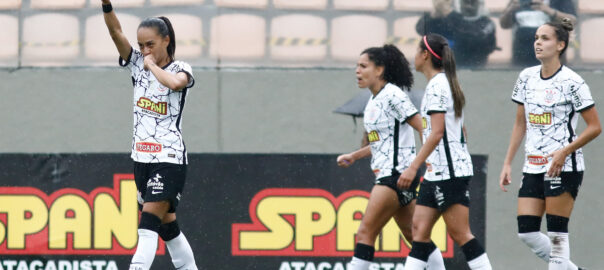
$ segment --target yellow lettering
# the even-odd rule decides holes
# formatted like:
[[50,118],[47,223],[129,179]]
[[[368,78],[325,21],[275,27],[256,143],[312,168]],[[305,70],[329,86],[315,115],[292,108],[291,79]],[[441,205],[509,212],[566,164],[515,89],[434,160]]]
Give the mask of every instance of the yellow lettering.
[[364,214],[368,202],[368,198],[358,196],[356,197],[351,197],[343,201],[338,208],[337,219],[337,230],[336,249],[339,251],[350,251],[354,250],[355,244],[355,236],[362,219],[354,219],[355,214],[358,213]]
[[[48,210],[43,200],[35,195],[2,195],[0,198],[0,213],[7,213],[7,228],[2,229],[7,232],[7,249],[25,249],[25,239],[26,235],[33,234],[40,231],[46,226],[48,217]],[[26,213],[28,213],[32,216],[26,218]]]
[[[76,249],[87,249],[91,248],[91,211],[90,207],[84,198],[78,196],[73,194],[68,194],[57,198],[50,208],[49,219],[49,249],[63,249],[67,248],[67,235],[73,232],[73,247]],[[67,213],[71,211],[75,215],[72,217],[67,217]]]
[[[320,197],[302,197],[298,198],[286,197],[270,197],[262,200],[257,207],[257,214],[260,221],[269,231],[246,231],[240,232],[240,248],[243,250],[278,250],[283,249],[290,245],[295,239],[295,246],[296,250],[313,250],[313,240],[315,236],[323,235],[330,232],[333,228],[336,216],[334,207],[328,199]],[[296,231],[292,227],[281,215],[294,215]],[[316,213],[318,218],[314,219]]]
[[[94,243],[95,249],[112,249],[112,237],[113,234],[122,247],[129,249],[135,247],[137,243],[137,236],[136,232],[138,223],[138,207],[136,199],[136,186],[134,181],[120,181],[120,191],[119,206],[111,195],[105,193],[101,193],[94,198]],[[118,220],[120,222],[111,222]]]

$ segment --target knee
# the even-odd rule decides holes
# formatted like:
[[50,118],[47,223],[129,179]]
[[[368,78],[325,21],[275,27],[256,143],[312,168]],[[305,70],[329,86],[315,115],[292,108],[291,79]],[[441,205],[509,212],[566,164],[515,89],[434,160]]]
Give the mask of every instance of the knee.
[[426,242],[430,241],[431,228],[428,228],[427,224],[425,224],[418,222],[414,221],[412,225],[412,237],[413,241],[422,242]]
[[462,245],[474,238],[474,237],[470,231],[469,228],[455,228],[447,227],[447,231],[451,237],[458,245]]
[[369,226],[365,224],[361,223],[361,224],[358,229],[357,234],[357,242],[359,242],[373,245],[378,234],[379,230],[374,229]]

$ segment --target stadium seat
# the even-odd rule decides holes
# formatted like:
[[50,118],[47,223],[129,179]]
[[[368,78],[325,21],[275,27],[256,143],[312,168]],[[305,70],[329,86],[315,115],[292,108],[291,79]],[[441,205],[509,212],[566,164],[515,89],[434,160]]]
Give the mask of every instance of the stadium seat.
[[335,60],[348,61],[356,61],[360,53],[365,49],[369,47],[383,45],[387,37],[387,24],[385,20],[379,17],[366,15],[348,15],[332,19],[331,40],[331,55]]
[[604,1],[598,0],[597,1],[591,0],[578,0],[578,10],[581,15],[581,13],[600,14],[604,14]]
[[26,66],[43,66],[64,65],[78,57],[80,50],[79,28],[80,24],[76,16],[53,13],[45,13],[26,17],[23,22],[23,30],[22,39],[23,43],[22,56],[22,64]]
[[485,4],[489,12],[493,13],[494,12],[502,12],[505,8],[509,2],[509,0],[485,0]]
[[150,0],[151,5],[156,6],[169,6],[188,5],[194,5],[203,4],[204,0]]
[[17,9],[21,7],[22,0],[3,0],[1,1],[0,2],[0,10],[4,10]]
[[266,8],[268,3],[268,0],[214,0],[214,4],[219,7],[226,7],[245,8]]
[[270,46],[271,58],[279,60],[321,60],[326,57],[327,47],[327,24],[324,18],[310,15],[285,15],[273,19],[271,23],[271,48]]
[[325,9],[327,5],[327,0],[306,0],[302,1],[298,0],[273,0],[273,4],[275,8],[282,9],[302,9],[321,10]]
[[419,45],[420,35],[415,31],[415,26],[418,20],[419,20],[419,16],[412,16],[398,19],[394,22],[393,31],[394,36],[390,38],[387,42],[392,44],[398,47],[403,53],[410,62],[413,58]]
[[175,57],[178,59],[189,59],[199,57],[201,56],[203,46],[205,46],[202,33],[202,21],[199,17],[185,14],[162,14],[162,16],[169,18],[175,31],[176,43],[176,48]]
[[[145,2],[145,0],[119,0],[115,1],[116,0],[112,1],[112,5],[115,7],[143,7]],[[97,1],[95,0],[91,0],[91,4],[91,6],[93,2],[92,1]],[[100,6],[100,1],[98,1],[99,3],[99,8]]]
[[[109,34],[102,14],[98,14],[87,18],[85,24],[85,34],[84,45],[86,58],[94,61],[93,65],[117,65],[119,54]],[[136,30],[141,21],[138,17],[128,14],[116,13],[122,27],[122,30],[130,43],[134,48],[138,48]]]
[[389,0],[373,0],[369,1],[365,0],[334,0],[334,5],[335,9],[352,10],[386,10],[389,4]]
[[499,19],[495,17],[491,17],[491,20],[495,23],[496,27],[496,45],[502,50],[497,50],[490,54],[488,59],[488,63],[493,64],[499,64],[510,63],[512,56],[513,34],[511,29],[502,29],[499,23]]
[[13,16],[5,15],[0,14],[0,24],[5,29],[2,36],[2,46],[0,46],[0,66],[16,66],[18,61],[19,31],[19,27],[18,18]]
[[604,35],[600,34],[604,26],[604,18],[600,17],[601,18],[596,18],[588,19],[582,22],[580,29],[581,33],[580,38],[580,55],[583,62],[588,63],[604,63],[604,54],[601,53],[601,47],[604,42]]
[[424,0],[393,0],[393,5],[395,10],[410,11],[431,11],[433,8],[432,1]]
[[86,0],[31,0],[31,8],[38,9],[77,9],[82,8],[86,5]]
[[265,53],[266,29],[266,23],[263,17],[253,15],[241,14],[228,14],[214,17],[211,21],[210,56],[215,58],[238,59],[255,59],[263,57]]

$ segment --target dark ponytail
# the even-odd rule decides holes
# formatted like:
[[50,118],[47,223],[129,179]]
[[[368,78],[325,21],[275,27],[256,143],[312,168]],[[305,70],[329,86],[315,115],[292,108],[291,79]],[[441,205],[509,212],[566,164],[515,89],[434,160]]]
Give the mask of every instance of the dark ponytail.
[[160,17],[153,17],[143,20],[140,24],[138,28],[144,27],[155,28],[160,36],[163,38],[167,36],[171,39],[170,40],[167,48],[167,52],[170,59],[172,61],[174,60],[175,50],[175,33],[171,24],[168,18],[162,16]]
[[420,44],[420,48],[428,52],[429,53],[432,65],[436,69],[443,69],[448,80],[451,90],[454,103],[455,117],[461,117],[463,109],[465,105],[465,97],[457,78],[456,71],[456,66],[454,54],[451,48],[449,47],[447,39],[440,35],[436,34],[427,34]]
[[560,21],[549,22],[545,24],[548,25],[554,28],[557,38],[558,41],[562,41],[566,43],[564,47],[560,53],[560,58],[564,54],[569,44],[569,40],[570,32],[573,31],[574,27],[571,20],[569,18],[565,17]]
[[413,75],[409,67],[409,63],[402,52],[395,46],[388,44],[381,47],[372,47],[364,50],[361,54],[367,54],[370,61],[371,61],[377,66],[383,66],[384,70],[382,77],[385,81],[396,85],[403,90],[409,91],[414,82]]

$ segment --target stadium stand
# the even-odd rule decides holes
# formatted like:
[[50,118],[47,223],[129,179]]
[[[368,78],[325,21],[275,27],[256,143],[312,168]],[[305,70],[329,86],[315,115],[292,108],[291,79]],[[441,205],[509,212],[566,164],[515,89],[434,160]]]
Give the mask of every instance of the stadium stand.
[[375,46],[379,46],[383,45],[387,38],[387,23],[383,18],[375,16],[363,15],[346,15],[348,16],[337,17],[332,20],[331,37],[331,54],[334,60],[349,61],[356,61],[361,52],[368,47]]
[[19,32],[19,26],[17,17],[12,16],[8,15],[4,15],[0,14],[0,25],[2,25],[5,30],[3,30],[2,41],[2,46],[0,46],[0,66],[15,66],[18,60]]
[[394,22],[393,29],[393,37],[389,38],[387,42],[392,44],[398,47],[409,61],[412,61],[416,52],[420,38],[415,29],[416,22],[419,20],[419,16],[412,16],[398,19]]
[[202,22],[200,18],[196,16],[184,14],[178,14],[174,13],[172,14],[160,14],[163,16],[169,18],[174,28],[176,40],[176,57],[179,59],[188,59],[200,57],[202,53],[202,49],[205,44],[203,39]]
[[0,1],[0,10],[8,10],[17,9],[21,7],[22,1],[20,0],[4,0]]
[[214,0],[214,4],[219,7],[224,7],[245,8],[260,8],[258,9],[266,8],[268,4],[268,0]]
[[588,63],[604,63],[604,54],[601,53],[601,47],[604,42],[604,37],[601,33],[602,29],[604,29],[604,18],[600,17],[600,18],[587,19],[581,23],[580,28],[581,33],[580,36],[580,55],[583,62]]
[[79,29],[80,25],[76,16],[54,13],[43,13],[24,18],[23,26],[23,37],[22,64],[26,66],[35,65],[45,66],[48,65],[63,65],[75,59],[79,54],[80,49]]
[[433,1],[421,0],[393,0],[393,6],[395,10],[408,11],[431,11],[433,7],[432,2]]
[[36,9],[78,9],[83,8],[86,4],[86,0],[31,0],[31,2],[30,7]]
[[194,5],[203,4],[204,0],[150,0],[150,4],[153,6],[170,6],[189,5]]
[[490,13],[497,12],[502,12],[508,4],[509,0],[485,0],[485,4]]
[[334,0],[334,5],[335,9],[350,10],[377,10],[381,11],[387,9],[389,5],[389,0],[373,0],[369,1],[365,0]]
[[488,63],[497,64],[501,64],[510,63],[512,56],[513,34],[511,29],[502,29],[500,26],[498,17],[490,17],[496,26],[496,42],[499,49],[490,54],[488,59]]
[[273,0],[273,4],[275,8],[282,9],[301,9],[318,10],[322,10],[326,8],[327,4],[327,0],[307,0],[303,1],[297,0]]
[[600,14],[604,14],[604,1],[600,0],[578,0],[578,9],[579,13]]
[[272,59],[283,60],[297,60],[301,61],[310,60],[322,60],[326,57],[327,47],[327,25],[326,20],[318,16],[306,15],[297,15],[287,15],[274,18],[271,22],[271,30],[270,51]]
[[211,20],[210,56],[216,58],[239,59],[253,59],[263,57],[265,52],[266,30],[266,23],[264,18],[259,16],[243,14],[228,14],[215,17]]

